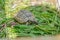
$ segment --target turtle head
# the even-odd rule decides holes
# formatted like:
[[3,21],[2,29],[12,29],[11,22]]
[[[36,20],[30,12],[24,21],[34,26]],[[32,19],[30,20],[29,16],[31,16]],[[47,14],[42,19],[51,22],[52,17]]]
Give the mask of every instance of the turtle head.
[[27,22],[30,24],[34,24],[38,25],[38,23],[35,19],[35,21],[28,20]]

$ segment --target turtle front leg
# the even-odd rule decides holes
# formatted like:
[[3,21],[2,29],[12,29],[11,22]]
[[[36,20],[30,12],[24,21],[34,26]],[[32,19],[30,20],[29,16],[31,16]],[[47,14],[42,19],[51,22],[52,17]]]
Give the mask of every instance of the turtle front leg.
[[29,22],[26,22],[26,25],[29,25]]

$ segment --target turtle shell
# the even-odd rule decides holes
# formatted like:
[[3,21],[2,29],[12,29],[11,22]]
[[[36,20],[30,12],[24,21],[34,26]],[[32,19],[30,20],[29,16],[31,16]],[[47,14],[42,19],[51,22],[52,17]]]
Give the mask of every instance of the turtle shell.
[[20,10],[15,17],[16,21],[18,21],[20,23],[25,23],[29,21],[33,21],[31,22],[36,21],[35,19],[35,17],[30,11],[26,10]]

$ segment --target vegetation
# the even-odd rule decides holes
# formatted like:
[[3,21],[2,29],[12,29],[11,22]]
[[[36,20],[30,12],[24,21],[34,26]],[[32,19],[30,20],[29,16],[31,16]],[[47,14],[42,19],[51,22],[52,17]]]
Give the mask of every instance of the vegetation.
[[6,37],[5,28],[3,29],[2,27],[4,22],[5,16],[5,10],[4,5],[5,1],[4,3],[5,0],[0,0],[0,37]]
[[[15,20],[12,15],[14,15],[15,12],[19,11],[17,10],[17,7],[16,10],[12,10],[12,8],[9,8],[9,6],[11,7],[11,5],[9,4],[10,3],[10,1],[6,0],[6,3],[8,2],[8,4],[5,4],[5,9],[4,9],[4,3],[2,3],[3,1],[1,0],[1,5],[0,6],[2,5],[3,7],[2,6],[0,11],[0,29],[3,28],[3,30],[1,30],[1,32],[0,32],[0,37],[6,37],[6,34],[8,37],[16,37],[17,36],[17,37],[20,37],[20,36],[39,36],[39,35],[54,35],[60,33],[60,17],[58,16],[59,14],[58,14],[59,12],[57,11],[57,9],[55,8],[55,6],[52,6],[52,5],[39,5],[39,6],[28,6],[27,8],[26,6],[20,6],[18,9],[22,10],[21,9],[25,9],[31,11],[34,15],[36,17],[36,20],[38,21],[38,25],[34,25],[33,23],[32,25],[25,25],[25,24],[20,24]],[[1,26],[2,24],[3,26]],[[2,4],[3,4],[3,5]],[[8,5],[8,6],[7,6]],[[6,8],[7,8],[7,9]],[[4,24],[4,25],[3,25]],[[5,27],[5,28],[4,28]],[[13,28],[12,28],[13,27]],[[6,32],[7,31],[7,32]]]
[[[45,5],[39,5],[41,6],[37,6],[33,7],[35,6],[27,8],[29,10],[33,13],[34,13],[39,23],[39,25],[37,27],[41,28],[39,29],[45,32],[42,34],[54,34],[58,32],[59,30],[58,31],[59,23],[59,18],[57,14],[58,14],[57,10],[53,8],[51,7],[53,6]],[[41,31],[41,33],[42,33],[42,32]]]
[[[11,32],[12,31],[13,31],[11,36],[14,35],[15,32],[15,36],[33,36],[46,35],[54,35],[60,33],[60,24],[59,26],[60,22],[59,19],[60,21],[60,17],[58,16],[58,12],[56,8],[50,5],[51,6],[47,5],[49,6],[45,5],[41,5],[39,6],[32,6],[24,8],[25,9],[31,11],[35,16],[39,24],[37,25],[33,25],[35,24],[29,25],[21,24],[17,23],[14,27],[13,25],[13,28],[9,27],[12,25],[8,24],[11,25],[7,28],[10,29],[9,28],[13,29],[9,32],[9,30],[8,31],[10,34]],[[13,18],[12,20],[14,20]],[[14,22],[16,22],[15,20]]]

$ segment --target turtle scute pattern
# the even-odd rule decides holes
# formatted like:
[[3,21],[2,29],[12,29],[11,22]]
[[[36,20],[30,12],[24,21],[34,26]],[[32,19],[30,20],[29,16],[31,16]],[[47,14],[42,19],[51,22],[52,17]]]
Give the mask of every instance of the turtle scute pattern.
[[18,21],[20,23],[26,23],[30,24],[31,23],[38,24],[36,19],[35,18],[35,17],[30,11],[26,10],[20,10],[15,17],[16,21]]

